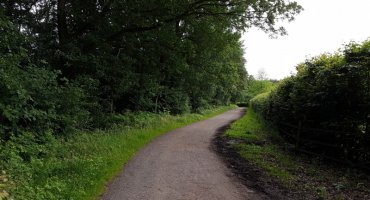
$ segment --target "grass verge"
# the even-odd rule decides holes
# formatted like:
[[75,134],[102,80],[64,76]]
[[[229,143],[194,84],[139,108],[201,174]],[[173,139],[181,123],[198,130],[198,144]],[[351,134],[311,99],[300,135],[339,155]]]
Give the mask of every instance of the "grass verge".
[[[204,111],[199,114],[186,114],[177,116],[173,116],[166,114],[136,113],[118,116],[114,120],[123,122],[117,124],[113,129],[106,131],[81,132],[67,139],[56,139],[50,135],[47,143],[37,145],[37,141],[33,141],[32,135],[25,135],[20,138],[15,138],[4,146],[0,146],[0,152],[2,157],[7,157],[8,159],[3,166],[6,170],[7,176],[7,184],[12,198],[19,200],[24,199],[46,199],[50,200],[55,199],[95,199],[104,191],[104,187],[106,183],[119,173],[122,168],[136,153],[141,148],[156,137],[169,131],[192,123],[198,121],[206,119],[231,109],[233,106],[221,107]],[[29,160],[25,160],[17,155],[22,155],[22,152],[32,152]]]
[[352,169],[342,167],[332,163],[328,163],[320,159],[299,154],[288,151],[289,147],[274,129],[265,123],[252,109],[248,109],[247,114],[232,125],[225,135],[232,147],[245,159],[261,170],[268,178],[273,180],[273,184],[278,184],[287,189],[288,193],[286,199],[316,199],[370,199],[370,181],[368,175],[362,172]]

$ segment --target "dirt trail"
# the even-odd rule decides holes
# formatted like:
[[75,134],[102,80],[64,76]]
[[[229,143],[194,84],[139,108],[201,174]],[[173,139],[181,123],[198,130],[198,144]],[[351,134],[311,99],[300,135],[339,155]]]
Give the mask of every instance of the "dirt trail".
[[196,123],[170,132],[156,139],[141,150],[125,167],[121,174],[114,179],[107,187],[106,193],[101,196],[101,200],[236,200],[249,199],[253,200],[262,199],[259,194],[241,184],[238,180],[212,149],[212,141],[218,129],[227,125],[233,121],[241,117],[244,109],[238,108],[207,120]]

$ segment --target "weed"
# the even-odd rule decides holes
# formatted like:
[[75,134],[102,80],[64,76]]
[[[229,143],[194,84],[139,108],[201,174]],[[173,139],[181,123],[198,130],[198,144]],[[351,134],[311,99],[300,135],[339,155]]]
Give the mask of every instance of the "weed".
[[317,188],[317,196],[319,200],[323,200],[327,199],[327,192],[326,187],[321,187]]

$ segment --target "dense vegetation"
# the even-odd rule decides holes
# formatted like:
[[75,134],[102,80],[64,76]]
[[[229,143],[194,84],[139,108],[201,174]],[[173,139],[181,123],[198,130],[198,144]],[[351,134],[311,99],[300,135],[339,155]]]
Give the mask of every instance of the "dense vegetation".
[[[56,0],[29,0],[25,1],[5,0],[0,3],[0,168],[14,173],[25,174],[30,178],[38,175],[28,170],[41,165],[49,166],[47,157],[59,158],[55,150],[59,144],[68,146],[70,138],[78,135],[80,129],[109,128],[117,119],[116,114],[123,114],[132,111],[142,111],[177,114],[198,111],[204,108],[240,101],[247,80],[240,37],[241,31],[254,26],[273,34],[285,34],[284,29],[275,25],[280,20],[291,20],[303,9],[296,3],[283,0],[270,1],[266,0],[252,1],[230,0],[226,1],[206,0],[189,0],[129,1],[107,0],[90,1]],[[25,184],[29,193],[41,191],[48,187],[56,191],[60,190],[59,186],[44,185],[39,187]],[[17,174],[10,174],[10,178],[17,184],[31,180],[17,178]],[[0,182],[0,189],[4,186]]]
[[[251,100],[252,107],[266,119],[273,122],[288,141],[293,142],[298,147],[320,155],[328,156],[338,161],[342,161],[362,163],[368,163],[370,160],[370,151],[369,147],[370,137],[370,41],[366,41],[360,44],[354,43],[346,45],[343,51],[333,54],[325,54],[308,60],[297,67],[297,74],[284,80],[279,83],[278,87],[269,93],[261,94]],[[361,167],[369,166],[365,164]]]
[[269,92],[274,89],[277,83],[277,81],[271,80],[258,80],[256,79],[252,76],[250,76],[247,80],[246,88],[245,89],[242,94],[242,100],[246,102],[248,102],[256,96],[262,93],[266,93]]
[[246,74],[241,44],[239,40],[241,31],[252,26],[256,26],[271,33],[284,33],[284,29],[275,26],[276,21],[282,19],[291,20],[302,8],[294,2],[288,3],[282,0],[273,1],[216,1],[212,0],[182,1],[104,1],[80,1],[60,0],[46,1],[42,0],[26,1],[16,1],[9,0],[0,2],[1,58],[1,85],[0,90],[2,97],[0,107],[1,139],[7,141],[10,137],[29,131],[41,134],[49,131],[58,133],[67,132],[74,128],[92,128],[104,125],[107,114],[129,110],[137,110],[158,112],[165,111],[175,114],[196,110],[211,105],[227,104],[237,100],[245,84]]

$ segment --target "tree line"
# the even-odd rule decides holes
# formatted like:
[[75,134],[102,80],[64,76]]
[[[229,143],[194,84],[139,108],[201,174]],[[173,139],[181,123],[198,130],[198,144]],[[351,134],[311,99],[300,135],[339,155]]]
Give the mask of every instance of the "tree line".
[[173,114],[195,111],[208,106],[225,104],[238,101],[245,84],[247,74],[244,68],[243,50],[240,40],[242,31],[253,26],[272,34],[284,34],[285,30],[275,24],[280,20],[291,20],[303,9],[297,3],[283,0],[270,1],[266,0],[253,1],[237,0],[151,0],[141,1],[133,0],[125,1],[113,0],[81,1],[65,0],[29,0],[23,1],[5,0],[0,3],[0,141],[7,141],[16,136],[26,132],[31,132],[36,136],[41,136],[46,133],[65,135],[76,129],[97,128],[106,126],[110,114],[124,112],[128,110],[136,111],[169,112]]

